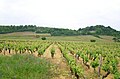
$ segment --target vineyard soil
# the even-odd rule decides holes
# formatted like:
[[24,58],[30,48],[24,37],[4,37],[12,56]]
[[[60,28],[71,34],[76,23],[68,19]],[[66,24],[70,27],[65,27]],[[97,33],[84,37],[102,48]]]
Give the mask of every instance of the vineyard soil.
[[[52,44],[52,45],[48,47],[42,57],[43,57],[48,60],[56,66],[55,74],[56,72],[56,74],[53,79],[72,79],[72,76],[71,76],[69,68],[66,61],[63,57],[61,52],[57,45]],[[53,45],[55,49],[55,55],[53,59],[51,56],[51,55],[50,51],[52,47]]]

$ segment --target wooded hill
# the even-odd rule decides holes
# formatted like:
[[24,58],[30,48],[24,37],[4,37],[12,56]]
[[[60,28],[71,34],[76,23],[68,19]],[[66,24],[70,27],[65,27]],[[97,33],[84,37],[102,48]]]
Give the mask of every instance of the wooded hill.
[[0,34],[3,34],[15,32],[24,32],[29,31],[39,33],[49,33],[53,36],[69,36],[84,35],[104,35],[113,36],[120,37],[120,31],[118,31],[110,27],[111,26],[106,27],[102,25],[91,26],[84,28],[80,28],[77,30],[65,29],[61,28],[57,28],[43,27],[39,27],[35,25],[23,25],[25,26],[22,25],[18,26],[12,25],[8,26],[0,25]]

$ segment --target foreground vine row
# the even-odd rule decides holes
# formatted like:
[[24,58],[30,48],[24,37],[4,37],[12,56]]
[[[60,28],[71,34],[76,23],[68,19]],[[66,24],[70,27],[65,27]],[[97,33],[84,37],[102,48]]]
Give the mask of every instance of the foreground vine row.
[[63,51],[63,55],[67,60],[69,64],[71,69],[72,69],[72,73],[74,70],[75,76],[76,74],[77,79],[79,79],[80,76],[81,78],[81,76],[85,78],[85,76],[88,76],[84,74],[86,73],[82,71],[85,69],[82,67],[81,66],[79,62],[80,62],[80,58],[82,61],[83,66],[86,66],[88,70],[94,69],[94,72],[97,76],[96,77],[104,79],[104,78],[108,77],[108,75],[112,74],[114,77],[114,79],[120,79],[120,71],[119,67],[120,61],[119,63],[120,59],[120,44],[118,43],[90,43],[74,42],[59,42],[59,48],[60,46],[62,53]]

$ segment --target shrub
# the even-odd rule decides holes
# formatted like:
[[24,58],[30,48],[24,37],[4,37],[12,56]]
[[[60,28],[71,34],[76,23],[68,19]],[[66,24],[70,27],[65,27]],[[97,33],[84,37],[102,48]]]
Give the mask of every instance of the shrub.
[[113,38],[114,42],[120,42],[120,39],[118,38]]
[[46,37],[43,37],[40,39],[45,40],[46,40]]
[[90,40],[90,42],[96,42],[96,40]]

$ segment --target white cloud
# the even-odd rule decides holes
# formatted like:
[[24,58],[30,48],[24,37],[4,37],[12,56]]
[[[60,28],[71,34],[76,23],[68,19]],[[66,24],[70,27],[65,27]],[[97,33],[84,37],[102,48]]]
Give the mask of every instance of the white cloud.
[[120,12],[120,0],[8,0],[1,0],[0,3],[0,24],[33,24],[47,26],[58,27],[65,28],[78,29],[78,28],[92,25],[101,24],[108,26],[109,25],[116,29],[118,29],[120,30],[119,26],[120,18],[119,20]]

